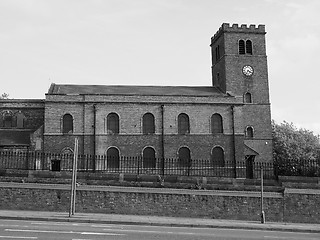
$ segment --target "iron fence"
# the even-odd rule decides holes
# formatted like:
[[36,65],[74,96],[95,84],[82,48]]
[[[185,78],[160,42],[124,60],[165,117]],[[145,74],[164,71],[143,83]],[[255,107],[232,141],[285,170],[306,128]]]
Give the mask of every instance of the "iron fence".
[[[128,173],[140,175],[166,175],[189,176],[225,177],[228,178],[260,178],[261,167],[264,172],[264,177],[272,179],[276,177],[275,172],[274,165],[271,163],[260,162],[248,164],[246,161],[217,163],[209,159],[191,159],[159,158],[127,157],[123,156],[119,157],[108,157],[104,155],[78,155],[78,171],[116,173]],[[61,171],[72,171],[73,158],[73,154],[63,154],[47,153],[31,151],[20,152],[10,151],[0,151],[0,169],[40,170]]]
[[320,159],[310,160],[290,161],[285,161],[287,162],[281,161],[275,161],[274,165],[276,170],[277,175],[288,176],[295,176],[316,177],[320,177]]

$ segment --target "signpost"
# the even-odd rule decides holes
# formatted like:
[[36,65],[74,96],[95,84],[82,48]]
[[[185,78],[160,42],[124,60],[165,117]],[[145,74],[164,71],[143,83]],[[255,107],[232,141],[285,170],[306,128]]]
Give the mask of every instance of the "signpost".
[[75,210],[76,192],[76,188],[77,170],[78,150],[78,138],[75,138],[74,152],[73,163],[72,173],[71,190],[70,202],[69,217],[70,217],[75,214]]

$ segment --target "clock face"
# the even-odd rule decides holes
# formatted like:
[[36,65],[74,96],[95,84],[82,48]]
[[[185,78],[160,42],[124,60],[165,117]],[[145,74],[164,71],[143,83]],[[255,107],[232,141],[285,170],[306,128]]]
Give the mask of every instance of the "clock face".
[[243,74],[246,76],[252,76],[254,71],[252,66],[248,65],[245,65],[242,70]]

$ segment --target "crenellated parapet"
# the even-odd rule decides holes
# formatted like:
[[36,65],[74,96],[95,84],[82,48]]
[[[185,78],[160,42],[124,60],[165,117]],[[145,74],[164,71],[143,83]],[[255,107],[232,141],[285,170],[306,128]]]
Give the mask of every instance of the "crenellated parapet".
[[222,33],[226,32],[233,33],[231,32],[238,33],[249,33],[262,34],[266,34],[265,27],[265,25],[261,25],[261,24],[257,26],[253,24],[249,25],[245,24],[241,24],[240,26],[237,24],[232,24],[231,27],[229,23],[223,23],[219,29],[214,35],[211,39],[211,42],[214,42]]

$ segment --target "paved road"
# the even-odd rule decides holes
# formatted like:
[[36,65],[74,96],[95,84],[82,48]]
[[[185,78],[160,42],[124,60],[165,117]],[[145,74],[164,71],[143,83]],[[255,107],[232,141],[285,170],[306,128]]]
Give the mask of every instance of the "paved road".
[[237,229],[205,228],[168,227],[160,226],[129,225],[113,224],[76,223],[35,221],[13,220],[0,220],[0,239],[58,239],[87,240],[96,239],[119,240],[150,240],[154,239],[161,240],[201,240],[210,240],[215,239],[220,240],[229,239],[246,240],[250,239],[291,240],[299,240],[303,239],[310,240],[320,240],[320,233],[307,233],[275,231]]

